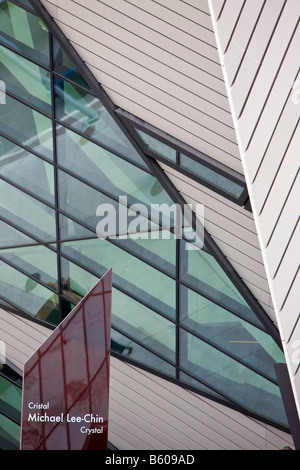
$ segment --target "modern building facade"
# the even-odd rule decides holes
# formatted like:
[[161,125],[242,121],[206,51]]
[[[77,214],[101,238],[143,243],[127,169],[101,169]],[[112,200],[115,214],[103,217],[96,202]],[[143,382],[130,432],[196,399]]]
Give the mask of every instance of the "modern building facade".
[[[261,1],[129,0],[4,1],[0,5],[1,152],[0,245],[0,317],[3,364],[0,374],[0,447],[18,449],[23,364],[111,266],[113,270],[109,441],[116,449],[277,449],[295,444],[294,427],[288,419],[274,364],[287,364],[294,400],[289,406],[299,409],[299,363],[298,356],[299,306],[297,237],[298,231],[299,109],[297,96],[299,5],[291,0]],[[176,210],[181,210],[191,228],[177,232]],[[204,217],[199,222],[198,205],[204,206]]]

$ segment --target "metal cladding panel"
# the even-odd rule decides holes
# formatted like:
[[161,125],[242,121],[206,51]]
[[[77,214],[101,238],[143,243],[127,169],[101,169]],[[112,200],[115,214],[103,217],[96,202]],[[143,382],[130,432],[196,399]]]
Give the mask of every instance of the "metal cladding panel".
[[108,442],[108,415],[110,356],[111,298],[112,286],[112,273],[110,269],[100,280],[93,289],[89,292],[24,365],[21,435],[21,450],[107,450]]
[[[299,358],[299,313],[300,291],[299,268],[299,202],[300,198],[299,165],[300,131],[299,125],[300,109],[299,88],[300,90],[299,55],[300,27],[299,28],[300,6],[299,0],[262,0],[246,1],[242,5],[234,0],[228,0],[220,15],[219,1],[209,0],[226,84],[239,144],[240,151],[261,249],[276,315],[280,331],[300,417]],[[234,17],[236,22],[230,21]]]

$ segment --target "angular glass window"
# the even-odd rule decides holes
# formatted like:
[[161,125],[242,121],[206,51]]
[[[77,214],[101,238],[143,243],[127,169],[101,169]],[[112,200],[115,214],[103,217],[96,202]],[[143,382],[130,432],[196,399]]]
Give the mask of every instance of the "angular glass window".
[[86,81],[79,72],[70,58],[67,54],[62,48],[58,41],[57,41],[55,37],[52,37],[53,43],[53,57],[54,71],[58,73],[64,77],[81,86],[89,90],[90,88]]
[[140,202],[148,205],[158,203],[171,203],[171,199],[161,186],[154,194],[153,189],[154,185],[158,185],[157,179],[147,172],[124,160],[110,152],[89,141],[82,145],[82,137],[79,135],[61,126],[57,129],[58,143],[58,161],[59,165],[78,175],[107,194],[117,198],[122,195],[127,195],[129,204]]
[[21,5],[34,12],[35,11],[30,2],[30,0],[15,0],[15,3],[17,3]]
[[27,148],[37,153],[50,160],[53,160],[53,150],[52,123],[50,119],[13,98],[7,95],[6,98],[6,103],[0,106],[0,111],[1,133],[12,139]]
[[84,148],[89,138],[111,150],[121,155],[147,169],[147,166],[142,158],[133,147],[99,99],[82,89],[73,85],[68,82],[57,77],[54,82],[56,101],[56,117],[63,122],[85,135],[79,139],[79,145]]
[[180,342],[181,346],[180,355],[180,367],[185,371],[190,373],[209,387],[211,387],[229,399],[231,399],[246,409],[278,423],[287,425],[287,420],[280,393],[278,386],[263,377],[244,365],[225,354],[209,344],[202,341],[191,334],[181,330],[180,335]]
[[19,450],[20,434],[20,425],[16,423],[0,413],[0,445],[1,449],[10,450]]
[[176,163],[176,150],[142,131],[141,130],[136,128],[136,130],[139,135],[148,149],[169,160],[173,162],[174,163]]
[[50,115],[51,115],[51,90],[50,73],[46,70],[38,66],[7,48],[0,45],[0,78],[6,83],[6,91],[26,102],[30,105]]
[[245,186],[239,184],[233,181],[214,170],[204,165],[200,162],[198,162],[183,154],[180,154],[180,166],[185,169],[207,182],[215,188],[225,192],[237,199],[242,195],[245,190]]
[[21,232],[12,227],[6,223],[0,220],[0,250],[7,247],[14,247],[26,245],[31,245],[36,243],[35,241]]
[[180,320],[182,324],[192,332],[203,338],[212,345],[235,357],[246,365],[256,370],[267,378],[276,381],[276,377],[274,367],[275,362],[284,362],[284,355],[275,342],[268,334],[236,316],[186,287],[181,286],[180,291]]
[[119,288],[133,297],[174,320],[175,320],[175,311],[176,289],[174,280],[125,251],[114,244],[106,240],[94,239],[96,240],[89,240],[77,241],[61,244],[61,251],[76,262],[100,276],[101,276],[113,265],[114,270],[113,281],[113,285]]
[[176,329],[175,325],[168,320],[162,317],[153,311],[116,289],[113,290],[112,321],[112,327],[114,327],[153,352],[162,357],[175,364],[175,351],[176,341],[175,337]]
[[[43,286],[33,279],[18,271],[2,261],[0,261],[0,298],[10,303],[29,315],[46,322],[55,325],[59,324],[60,318],[58,303],[58,296],[48,289]],[[26,290],[23,287],[30,284],[30,289]]]
[[0,179],[0,191],[1,195],[0,204],[0,217],[10,223],[11,223],[14,228],[19,229],[27,234],[31,235],[41,241],[54,242],[56,238],[55,212],[49,207],[4,181]]
[[17,386],[12,382],[4,377],[0,375],[0,414],[2,413],[6,415],[10,419],[16,422],[20,422],[21,416],[21,411],[22,391],[21,387]]
[[165,360],[151,352],[147,349],[136,343],[136,342],[112,328],[111,333],[111,351],[126,356],[140,364],[145,365],[170,377],[175,378],[176,376],[176,371],[175,367]]
[[57,262],[57,256],[54,251],[41,245],[37,246],[24,247],[9,249],[4,249],[0,251],[0,259],[15,267],[31,277],[26,283],[24,287],[26,292],[32,292],[36,286],[37,281],[57,291],[58,287]]
[[3,44],[8,46],[30,58],[46,66],[50,66],[49,47],[49,36],[47,28],[43,21],[35,15],[12,3],[4,0],[0,5],[0,40]]
[[[0,154],[1,176],[15,184],[23,188],[39,198],[49,203],[54,205],[54,169],[52,165],[48,163],[18,146],[13,144],[5,138],[0,136]],[[6,152],[4,149],[10,149]]]

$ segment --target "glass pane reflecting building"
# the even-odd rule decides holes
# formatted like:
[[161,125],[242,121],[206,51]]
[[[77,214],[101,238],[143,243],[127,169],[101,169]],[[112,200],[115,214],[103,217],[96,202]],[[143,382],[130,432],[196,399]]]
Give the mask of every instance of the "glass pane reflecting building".
[[[248,297],[242,280],[232,273],[219,250],[215,250],[210,236],[206,231],[203,249],[190,249],[192,244],[187,236],[176,237],[172,216],[167,214],[168,229],[160,219],[152,220],[149,211],[153,205],[182,205],[181,197],[153,160],[152,152],[189,171],[214,188],[225,193],[238,203],[245,197],[245,184],[230,180],[219,169],[214,170],[149,135],[137,130],[146,148],[128,130],[91,85],[88,76],[81,70],[28,2],[2,1],[0,7],[0,78],[6,83],[6,101],[0,108],[0,303],[19,312],[33,322],[53,328],[57,326],[109,268],[113,267],[113,292],[111,346],[113,354],[185,386],[282,428],[287,428],[287,420],[274,370],[274,363],[284,362],[284,356],[271,323],[258,304]],[[0,429],[1,443],[4,447],[17,446],[21,388],[0,371]],[[99,222],[107,228],[99,214],[99,207],[112,208],[116,217],[115,233],[101,237],[97,231]],[[120,222],[122,209],[129,215],[125,225]]]

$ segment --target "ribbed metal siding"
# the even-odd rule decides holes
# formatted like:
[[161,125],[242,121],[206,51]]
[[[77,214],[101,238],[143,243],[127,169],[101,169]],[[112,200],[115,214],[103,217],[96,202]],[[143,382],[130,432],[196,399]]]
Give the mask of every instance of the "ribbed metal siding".
[[[120,450],[146,449],[159,450],[215,450],[252,450],[279,449],[286,445],[293,445],[290,435],[256,421],[207,399],[185,390],[163,379],[132,366],[112,357],[111,364],[109,423],[109,441]],[[7,356],[10,366],[22,373],[23,365],[47,338],[51,331],[0,309],[0,340],[5,341],[7,348]]]
[[[299,165],[300,132],[299,125],[300,108],[299,97],[299,56],[300,30],[299,26],[300,4],[298,0],[253,0],[244,2],[232,0],[228,0],[219,16],[219,1],[215,15],[220,17],[216,23],[221,54],[228,85],[243,161],[261,246],[276,313],[285,347],[292,379],[295,389],[300,414],[300,385],[299,352],[300,325],[299,316],[300,294],[299,261],[300,232],[299,225],[299,202],[300,198]],[[215,0],[211,0],[212,10],[215,5]]]

